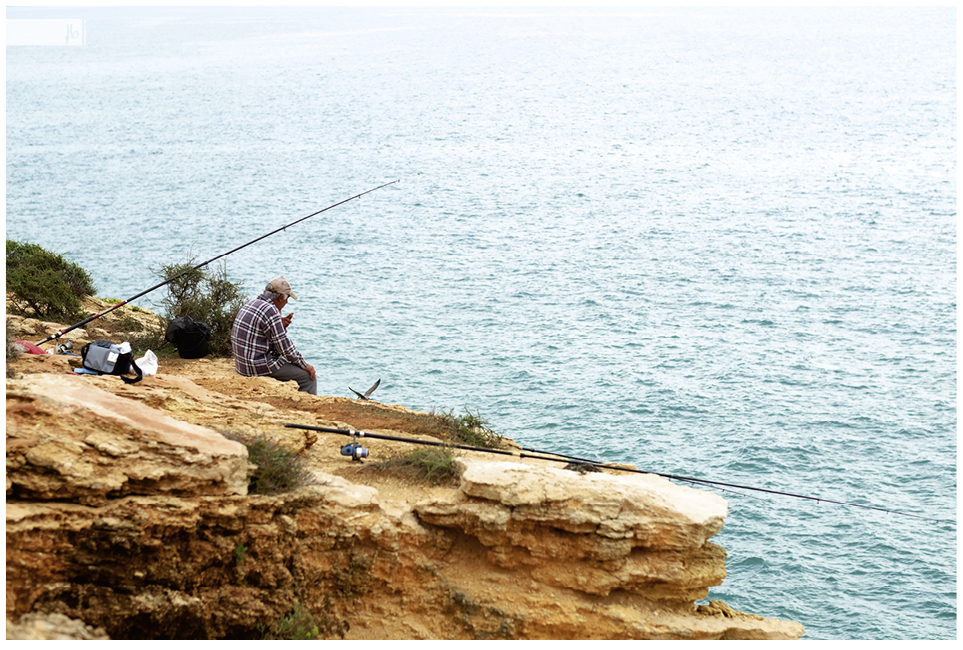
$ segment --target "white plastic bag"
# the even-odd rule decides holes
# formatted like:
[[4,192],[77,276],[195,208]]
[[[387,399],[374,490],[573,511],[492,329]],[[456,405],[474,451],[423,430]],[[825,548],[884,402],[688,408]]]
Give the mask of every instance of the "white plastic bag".
[[144,376],[155,375],[158,370],[158,359],[155,353],[148,349],[144,357],[135,360],[136,365],[141,369]]

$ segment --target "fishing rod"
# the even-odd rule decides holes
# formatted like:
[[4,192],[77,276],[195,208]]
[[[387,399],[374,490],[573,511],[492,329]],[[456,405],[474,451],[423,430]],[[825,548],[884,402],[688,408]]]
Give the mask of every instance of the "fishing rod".
[[[624,467],[558,453],[541,451],[522,447],[522,451],[534,452],[529,454],[519,452],[518,457],[557,462],[570,462],[574,461],[596,467],[641,474],[650,474],[666,478],[692,483],[735,488],[827,503],[861,508],[941,523],[950,523],[949,520],[936,519],[906,512],[861,504],[840,501],[767,489],[734,484]],[[333,433],[352,436],[353,442],[342,447],[341,453],[358,461],[369,454],[356,442],[357,438],[364,437],[433,446],[449,447],[495,454],[515,456],[514,452],[407,438],[350,430],[290,423],[284,423],[285,427]]]
[[205,261],[130,298],[121,302],[102,312],[94,314],[84,320],[57,332],[40,341],[35,345],[39,346],[51,340],[60,338],[65,334],[121,307],[144,295],[168,284],[219,259],[229,255],[303,221],[362,196],[398,182],[400,179],[379,186],[338,202],[314,213],[310,214],[248,242],[232,250]]

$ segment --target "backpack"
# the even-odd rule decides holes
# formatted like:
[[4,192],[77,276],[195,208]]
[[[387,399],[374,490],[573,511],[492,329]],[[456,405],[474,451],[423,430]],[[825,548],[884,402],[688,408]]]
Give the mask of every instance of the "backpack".
[[195,321],[190,316],[181,316],[169,322],[164,339],[176,345],[180,358],[191,359],[201,358],[207,355],[209,351],[208,346],[210,335],[210,329],[207,323]]
[[[117,344],[104,340],[97,340],[82,346],[81,353],[83,368],[101,374],[118,375],[127,384],[138,383],[143,377],[142,371],[135,362],[129,343]],[[136,378],[130,378],[122,376],[132,371],[136,374]]]

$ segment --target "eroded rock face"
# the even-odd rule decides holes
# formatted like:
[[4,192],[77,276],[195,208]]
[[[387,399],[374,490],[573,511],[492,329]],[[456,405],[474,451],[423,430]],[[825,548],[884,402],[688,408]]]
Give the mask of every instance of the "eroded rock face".
[[104,503],[107,499],[132,494],[167,494],[185,496],[246,494],[249,477],[254,468],[248,463],[246,447],[206,428],[179,421],[140,403],[119,397],[94,386],[81,377],[64,374],[39,374],[8,382],[6,448],[8,497],[51,500],[70,500],[89,504]]
[[[273,413],[181,378],[155,377],[130,387],[108,380],[38,372],[7,381],[7,638],[58,634],[58,625],[74,638],[257,638],[298,604],[311,613],[322,637],[358,639],[625,639],[799,638],[802,625],[744,614],[718,603],[697,608],[694,603],[725,578],[725,551],[708,540],[720,530],[727,510],[724,499],[648,475],[603,473],[584,475],[544,464],[493,460],[488,455],[467,453],[461,457],[461,487],[424,492],[417,504],[317,469],[314,484],[277,496],[245,495],[250,468],[244,447],[205,427],[172,418],[186,413],[205,423],[233,417],[232,425],[278,429]],[[25,367],[51,366],[57,359],[25,360]],[[344,468],[336,440],[328,453]],[[311,445],[299,436],[291,439],[299,450]]]
[[[318,483],[281,496],[171,498],[137,496],[111,500],[103,506],[21,503],[7,506],[7,616],[14,621],[23,612],[57,613],[107,631],[112,638],[257,638],[258,625],[270,625],[301,602],[323,624],[322,635],[355,639],[493,639],[798,638],[803,632],[799,624],[733,613],[729,615],[700,614],[691,603],[613,587],[606,596],[586,592],[585,585],[561,586],[565,570],[575,581],[594,570],[586,562],[536,562],[514,569],[486,562],[482,546],[466,535],[425,524],[410,510],[382,507],[377,492],[331,476],[318,476]],[[661,557],[656,569],[678,585],[692,580],[689,555],[673,568]]]
[[415,510],[424,522],[460,530],[477,538],[488,549],[487,556],[493,564],[512,569],[530,567],[531,576],[541,583],[607,596],[614,588],[636,592],[658,600],[692,601],[707,597],[708,588],[723,583],[725,550],[706,541],[721,529],[727,510],[726,502],[716,495],[678,486],[653,475],[593,473],[584,475],[550,466],[533,466],[507,462],[475,462],[462,464],[462,493],[470,499],[417,504]]

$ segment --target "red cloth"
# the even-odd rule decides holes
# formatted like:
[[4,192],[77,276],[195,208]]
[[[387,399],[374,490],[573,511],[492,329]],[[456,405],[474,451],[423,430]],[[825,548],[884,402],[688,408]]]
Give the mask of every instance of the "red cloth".
[[19,340],[15,340],[14,342],[25,348],[25,352],[29,354],[46,354],[46,351],[45,351],[36,345],[25,341]]

